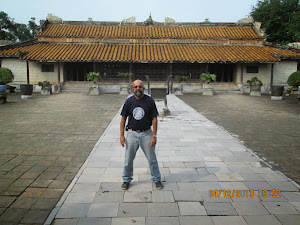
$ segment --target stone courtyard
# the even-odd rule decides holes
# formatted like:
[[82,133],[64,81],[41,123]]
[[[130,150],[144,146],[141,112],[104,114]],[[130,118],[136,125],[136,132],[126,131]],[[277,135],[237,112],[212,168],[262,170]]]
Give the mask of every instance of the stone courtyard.
[[[73,93],[63,93],[49,96],[36,95],[30,100],[21,100],[19,95],[8,95],[8,104],[0,105],[0,123],[4,127],[0,134],[0,224],[105,224],[109,225],[124,224],[173,224],[188,225],[199,224],[297,224],[300,218],[300,203],[299,185],[292,180],[299,181],[299,110],[299,104],[290,98],[280,102],[271,101],[269,96],[253,97],[237,94],[221,94],[213,96],[190,95],[176,96],[172,95],[168,96],[168,103],[171,115],[167,117],[159,117],[159,127],[157,153],[165,188],[158,192],[151,182],[146,159],[140,151],[135,161],[134,180],[130,189],[124,192],[120,190],[124,150],[119,143],[119,110],[127,96],[108,94],[97,96]],[[241,197],[233,194],[233,190],[243,191],[250,195]],[[276,195],[263,197],[263,193],[272,193],[272,190],[280,191],[280,197]],[[157,101],[158,109],[162,111],[163,103]],[[212,196],[214,190],[224,191]],[[224,196],[229,190],[231,194]]]

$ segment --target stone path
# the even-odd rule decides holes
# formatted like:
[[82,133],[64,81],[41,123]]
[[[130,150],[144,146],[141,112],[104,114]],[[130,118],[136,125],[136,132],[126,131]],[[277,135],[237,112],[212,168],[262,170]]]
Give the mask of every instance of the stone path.
[[[46,222],[46,224],[101,224],[105,225],[132,224],[139,225],[162,224],[183,225],[206,224],[224,225],[229,224],[247,224],[251,225],[268,224],[299,224],[300,218],[300,198],[299,187],[296,183],[279,172],[273,170],[240,142],[228,133],[187,105],[174,95],[170,95],[167,100],[171,115],[167,117],[159,117],[159,125],[157,151],[158,159],[165,186],[164,190],[158,191],[151,182],[147,162],[140,149],[135,160],[134,179],[129,191],[122,191],[120,187],[122,182],[121,178],[124,155],[124,150],[119,143],[119,127],[120,117],[118,112],[97,143]],[[162,110],[163,102],[157,102],[160,113]]]

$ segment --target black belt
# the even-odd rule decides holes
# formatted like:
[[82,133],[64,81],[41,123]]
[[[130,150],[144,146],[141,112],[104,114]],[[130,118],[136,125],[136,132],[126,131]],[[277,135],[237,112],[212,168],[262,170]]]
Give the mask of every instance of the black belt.
[[144,132],[150,129],[150,128],[143,130],[137,130],[129,128],[127,129],[130,130],[140,133],[140,132]]

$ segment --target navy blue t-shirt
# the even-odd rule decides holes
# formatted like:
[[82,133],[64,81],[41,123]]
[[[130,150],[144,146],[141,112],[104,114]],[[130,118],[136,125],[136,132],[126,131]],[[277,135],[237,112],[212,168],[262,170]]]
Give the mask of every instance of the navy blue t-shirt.
[[129,117],[128,123],[128,127],[131,129],[136,130],[145,130],[149,129],[152,125],[152,121],[153,117],[157,117],[158,113],[155,102],[153,98],[147,95],[146,95],[141,99],[140,100],[136,99],[134,95],[130,97],[125,101],[121,114],[121,115],[125,117]]

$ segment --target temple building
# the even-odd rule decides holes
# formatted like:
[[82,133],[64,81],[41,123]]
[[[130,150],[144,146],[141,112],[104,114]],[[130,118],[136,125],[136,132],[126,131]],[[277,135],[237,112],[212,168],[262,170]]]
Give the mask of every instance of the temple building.
[[155,22],[151,16],[144,22],[136,22],[134,17],[118,22],[97,22],[90,19],[86,21],[65,21],[55,18],[49,18],[41,23],[40,30],[35,35],[35,40],[0,47],[0,66],[10,68],[15,76],[14,85],[29,82],[36,85],[39,81],[49,80],[52,84],[61,84],[66,87],[71,84],[87,83],[86,74],[91,71],[100,73],[102,77],[100,84],[103,91],[118,91],[118,84],[125,81],[118,76],[118,72],[129,72],[133,74],[133,79],[144,79],[146,74],[153,85],[165,85],[169,75],[173,75],[173,83],[176,75],[188,76],[189,80],[182,82],[184,92],[201,92],[201,85],[200,74],[205,73],[216,74],[216,80],[213,84],[215,90],[224,91],[244,91],[243,87],[247,85],[246,81],[255,76],[260,78],[263,82],[263,91],[268,92],[273,84],[287,85],[288,76],[299,69],[300,53],[291,49],[278,48],[264,41],[264,35],[259,25],[250,19],[240,21],[236,23],[215,23],[207,21],[199,23],[181,23],[167,17],[164,22]]

